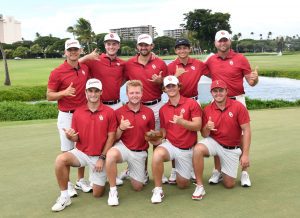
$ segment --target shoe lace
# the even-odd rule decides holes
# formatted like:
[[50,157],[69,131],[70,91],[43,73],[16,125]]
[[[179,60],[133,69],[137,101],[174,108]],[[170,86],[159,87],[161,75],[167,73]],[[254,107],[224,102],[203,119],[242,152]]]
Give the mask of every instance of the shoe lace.
[[69,183],[68,185],[68,189],[74,189],[74,184],[73,183]]
[[82,180],[79,182],[85,186],[90,186],[89,182],[86,180]]

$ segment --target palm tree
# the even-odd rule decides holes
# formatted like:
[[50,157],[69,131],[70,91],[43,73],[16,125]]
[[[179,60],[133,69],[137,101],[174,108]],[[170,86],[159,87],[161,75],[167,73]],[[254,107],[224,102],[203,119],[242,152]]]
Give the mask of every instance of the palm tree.
[[10,86],[11,84],[9,73],[7,61],[5,51],[4,51],[2,43],[0,41],[0,49],[3,59],[5,70],[5,78],[4,85]]
[[67,32],[69,32],[78,37],[78,40],[87,45],[87,49],[90,54],[90,43],[92,43],[94,39],[95,35],[95,34],[92,30],[92,29],[91,25],[89,21],[84,19],[85,18],[79,18],[74,26],[71,26],[67,28]]
[[250,34],[254,40],[254,32],[251,32]]
[[272,33],[273,32],[268,32],[268,39],[271,39]]
[[260,40],[264,39],[262,38],[263,34],[259,34],[260,38]]

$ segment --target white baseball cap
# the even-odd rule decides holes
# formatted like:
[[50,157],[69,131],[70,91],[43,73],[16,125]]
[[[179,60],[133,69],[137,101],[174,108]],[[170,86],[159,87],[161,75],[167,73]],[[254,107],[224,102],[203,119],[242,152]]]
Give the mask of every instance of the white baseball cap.
[[102,90],[102,84],[100,80],[93,78],[94,79],[89,79],[86,84],[86,90],[90,88],[96,88],[100,90]]
[[120,38],[117,33],[109,33],[107,34],[106,34],[104,38],[104,42],[110,40],[116,41],[120,43],[121,39],[120,41]]
[[78,48],[80,49],[81,47],[79,41],[74,39],[68,39],[67,41],[66,39],[65,46],[65,50],[66,50],[70,48]]
[[166,76],[163,81],[164,87],[165,87],[170,84],[177,85],[179,84],[179,81],[177,77],[175,76]]
[[219,41],[223,38],[225,38],[229,40],[231,39],[231,36],[228,31],[224,30],[221,30],[217,32],[215,36],[215,41]]
[[150,35],[146,34],[143,34],[139,35],[137,40],[137,44],[144,43],[150,45],[153,43],[152,37]]

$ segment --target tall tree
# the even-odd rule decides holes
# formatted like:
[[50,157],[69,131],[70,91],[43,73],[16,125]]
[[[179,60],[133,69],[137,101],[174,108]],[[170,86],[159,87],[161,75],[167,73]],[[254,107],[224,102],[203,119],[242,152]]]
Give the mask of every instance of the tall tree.
[[184,19],[186,22],[185,28],[190,31],[194,31],[196,33],[196,37],[200,42],[201,47],[203,48],[207,48],[212,50],[214,47],[214,40],[216,32],[223,29],[228,31],[231,32],[231,27],[229,23],[230,15],[231,14],[225,13],[219,13],[221,12],[212,13],[212,11],[208,9],[195,9],[195,10],[188,13],[184,14],[185,18]]
[[90,54],[90,45],[94,40],[95,34],[92,30],[92,29],[91,25],[89,21],[83,18],[79,18],[74,26],[71,26],[67,28],[67,32],[69,32],[78,37],[78,39],[81,43],[86,44],[87,48],[87,50]]
[[268,39],[271,39],[272,33],[273,32],[268,32],[268,37],[267,35]]
[[10,86],[11,84],[9,72],[8,67],[6,56],[5,51],[4,51],[2,43],[0,41],[0,49],[3,59],[5,71],[5,78],[4,85]]

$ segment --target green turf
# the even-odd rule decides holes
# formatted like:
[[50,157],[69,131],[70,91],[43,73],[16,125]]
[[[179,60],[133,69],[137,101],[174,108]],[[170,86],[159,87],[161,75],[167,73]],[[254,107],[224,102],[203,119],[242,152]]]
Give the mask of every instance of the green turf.
[[[91,194],[79,193],[79,197],[75,198],[71,206],[58,213],[51,212],[51,207],[59,194],[54,174],[54,159],[59,152],[58,139],[55,120],[41,121],[12,122],[0,123],[0,158],[1,162],[0,169],[1,180],[0,193],[0,217],[132,217],[297,217],[300,204],[299,198],[300,194],[299,183],[299,159],[300,149],[299,145],[300,113],[300,108],[290,108],[288,109],[256,110],[250,112],[252,121],[253,137],[251,148],[251,164],[250,173],[253,186],[249,188],[243,188],[238,185],[233,190],[227,190],[221,185],[211,186],[206,184],[212,169],[212,159],[207,159],[204,174],[207,196],[200,202],[191,200],[191,195],[194,190],[193,184],[186,190],[180,190],[175,186],[163,185],[166,196],[163,203],[158,205],[152,205],[150,201],[153,184],[152,179],[142,192],[134,192],[131,188],[128,181],[119,190],[120,206],[112,208],[107,205],[107,192],[102,199],[94,199]],[[170,163],[165,164],[167,175],[170,171]],[[72,169],[72,179],[75,180],[75,171]]]
[[[46,85],[48,80],[49,75],[52,70],[63,62],[64,59],[32,59],[12,60],[8,60],[8,63],[12,86],[23,86],[42,85]],[[260,71],[274,71],[291,72],[300,73],[300,54],[293,54],[295,55],[271,56],[247,56],[250,62],[252,67],[258,66]],[[0,60],[0,89],[8,88],[3,86],[4,78],[4,71],[3,62],[4,61]],[[177,56],[164,56],[161,58],[173,60]],[[195,56],[195,57],[203,60],[206,57],[202,55],[200,56]],[[124,59],[128,59],[128,57],[123,57]]]

